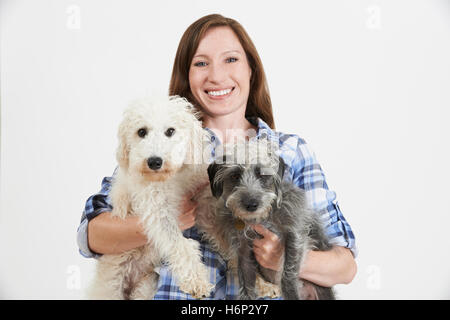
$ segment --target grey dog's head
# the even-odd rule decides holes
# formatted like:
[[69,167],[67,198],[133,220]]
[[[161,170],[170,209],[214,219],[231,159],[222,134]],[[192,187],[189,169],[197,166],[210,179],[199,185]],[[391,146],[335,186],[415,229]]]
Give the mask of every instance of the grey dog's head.
[[256,223],[266,218],[271,210],[273,205],[279,207],[281,200],[281,190],[280,186],[282,181],[285,168],[285,164],[281,158],[277,156],[272,158],[270,162],[264,161],[253,161],[250,163],[238,163],[231,161],[229,156],[223,156],[223,161],[216,161],[209,165],[208,170],[209,179],[213,196],[217,198],[222,198],[226,207],[230,210],[235,217],[249,222]]

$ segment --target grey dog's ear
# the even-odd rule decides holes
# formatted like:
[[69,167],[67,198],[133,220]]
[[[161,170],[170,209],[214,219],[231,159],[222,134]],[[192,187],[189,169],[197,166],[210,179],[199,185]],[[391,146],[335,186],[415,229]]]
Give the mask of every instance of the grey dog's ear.
[[281,157],[278,157],[279,161],[278,164],[278,170],[277,174],[278,176],[275,180],[275,187],[277,196],[276,203],[278,210],[281,206],[282,198],[281,184],[283,179],[284,173],[286,167],[285,163]]
[[220,179],[220,181],[215,181],[215,178],[217,173],[221,166],[222,165],[215,163],[217,162],[214,162],[209,165],[207,170],[209,178],[212,195],[216,198],[220,197],[223,191],[223,183]]
[[281,157],[277,157],[279,158],[278,170],[278,174],[282,180],[283,176],[284,178],[284,173],[285,171],[286,165],[284,161]]

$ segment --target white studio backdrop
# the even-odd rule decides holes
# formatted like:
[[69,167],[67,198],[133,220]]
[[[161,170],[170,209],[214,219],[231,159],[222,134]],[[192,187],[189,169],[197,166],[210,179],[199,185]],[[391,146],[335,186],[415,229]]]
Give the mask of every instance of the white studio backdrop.
[[340,299],[450,299],[450,253],[447,233],[450,222],[448,202],[450,117],[450,2],[445,0],[416,0],[226,1],[50,1],[1,1],[1,136],[0,299],[81,299],[93,272],[94,261],[80,256],[76,242],[76,232],[86,198],[99,190],[102,178],[112,174],[115,167],[116,133],[123,109],[133,99],[154,93],[166,93],[177,46],[183,32],[195,20],[209,13],[219,13],[240,21],[253,39],[265,67],[272,97],[277,130],[298,134],[310,144],[325,172],[330,188],[336,191],[341,209],[355,232],[358,248],[358,273],[351,285],[338,285],[337,289]]

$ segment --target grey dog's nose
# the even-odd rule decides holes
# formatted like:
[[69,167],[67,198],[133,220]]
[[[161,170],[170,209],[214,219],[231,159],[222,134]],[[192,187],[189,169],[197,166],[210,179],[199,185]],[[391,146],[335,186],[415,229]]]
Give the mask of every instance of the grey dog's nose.
[[248,198],[243,201],[243,203],[247,211],[252,212],[256,211],[256,210],[258,207],[258,201],[254,199]]
[[157,170],[161,168],[163,161],[160,157],[149,157],[147,161],[148,167],[153,170]]

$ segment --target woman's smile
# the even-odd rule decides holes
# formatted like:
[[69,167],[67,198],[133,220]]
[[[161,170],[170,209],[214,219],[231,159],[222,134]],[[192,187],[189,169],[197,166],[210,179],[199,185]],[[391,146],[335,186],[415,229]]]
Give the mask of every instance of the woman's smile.
[[231,87],[233,88],[221,89],[207,89],[204,91],[208,96],[210,99],[215,100],[222,100],[226,99],[231,96],[232,92],[233,92],[235,87]]

